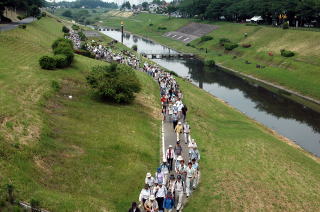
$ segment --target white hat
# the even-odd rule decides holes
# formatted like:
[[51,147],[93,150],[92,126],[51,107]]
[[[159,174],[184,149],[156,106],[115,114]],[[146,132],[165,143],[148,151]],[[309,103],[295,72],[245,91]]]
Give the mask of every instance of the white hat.
[[180,125],[181,123],[179,120],[178,124]]
[[183,158],[180,154],[177,158],[178,162],[179,161],[183,160]]
[[163,158],[163,161],[164,163],[167,162],[166,158]]
[[151,177],[152,176],[151,173],[147,173],[146,176],[147,177]]
[[172,148],[172,145],[169,145],[169,148]]
[[155,196],[154,195],[150,195],[149,200],[155,200]]

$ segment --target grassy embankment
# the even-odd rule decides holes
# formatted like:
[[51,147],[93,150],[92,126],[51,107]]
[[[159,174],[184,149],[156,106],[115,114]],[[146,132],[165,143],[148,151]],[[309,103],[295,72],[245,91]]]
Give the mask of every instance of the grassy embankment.
[[[52,18],[44,18],[27,26],[27,30],[17,29],[0,34],[0,154],[0,174],[1,198],[4,193],[4,185],[9,183],[14,185],[17,198],[29,202],[31,198],[39,200],[42,207],[54,211],[125,211],[137,196],[142,186],[146,171],[153,171],[159,162],[159,133],[160,123],[158,115],[158,85],[143,73],[136,72],[143,85],[142,92],[137,95],[137,99],[132,105],[122,106],[104,103],[95,99],[90,90],[85,84],[85,76],[92,66],[104,63],[99,61],[76,55],[73,65],[63,70],[49,71],[41,70],[38,64],[38,60],[41,55],[51,52],[51,44],[57,38],[63,36],[61,29],[62,25]],[[60,91],[55,91],[51,81],[57,81],[61,87]],[[73,98],[69,100],[68,96],[72,94]]]
[[227,106],[214,98],[208,93],[180,79],[179,83],[184,93],[184,101],[189,109],[188,120],[192,128],[192,135],[196,140],[202,154],[200,164],[202,176],[200,188],[195,192],[184,211],[261,211],[320,211],[320,186],[319,182],[320,172],[320,163],[306,156],[302,151],[291,146],[281,140],[264,127],[251,120],[241,113]]
[[[192,45],[187,47],[184,43],[161,36],[166,32],[176,30],[179,28],[192,21],[197,21],[199,20],[169,18],[165,16],[143,13],[138,15],[127,18],[112,16],[103,19],[103,24],[107,26],[119,27],[121,19],[125,22],[125,30],[150,38],[160,43],[184,52],[194,53],[203,58],[213,59],[218,63],[229,68],[236,70],[285,87],[314,98],[320,99],[320,60],[319,46],[320,46],[319,32],[292,30],[285,30],[276,28],[261,26],[247,26],[243,24],[238,24],[223,22],[204,22],[217,25],[220,28],[208,34],[214,37],[213,40],[201,43],[200,38],[190,43]],[[239,47],[230,52],[224,50],[219,44],[219,38],[227,38],[236,43],[240,43]],[[289,58],[285,58],[280,55],[280,49],[285,49],[294,51],[296,56]],[[252,48],[244,48],[240,46],[244,43],[252,44]],[[262,69],[256,68],[257,64],[267,67]],[[159,30],[158,26],[168,28],[165,30]],[[273,52],[274,56],[267,55],[269,51]],[[243,36],[245,32],[249,35],[247,37]],[[209,53],[204,53],[207,47]],[[252,64],[246,64],[245,61],[249,61]]]

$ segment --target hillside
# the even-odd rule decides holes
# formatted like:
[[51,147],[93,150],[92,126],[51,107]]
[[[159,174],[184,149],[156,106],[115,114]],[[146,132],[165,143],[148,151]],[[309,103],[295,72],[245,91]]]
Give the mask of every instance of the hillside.
[[[287,30],[276,28],[261,26],[247,26],[244,24],[240,24],[224,22],[202,22],[219,26],[219,28],[208,34],[213,36],[213,40],[201,43],[199,39],[192,41],[188,47],[184,43],[162,36],[167,32],[174,31],[193,21],[198,21],[200,20],[169,18],[165,16],[141,13],[141,14],[127,18],[111,17],[103,19],[103,25],[108,26],[119,27],[120,20],[125,22],[125,30],[154,40],[160,43],[178,50],[196,54],[205,59],[214,59],[217,63],[236,70],[285,87],[316,99],[320,99],[320,90],[319,86],[320,80],[320,56],[319,51],[320,45],[318,37],[320,32],[296,30],[291,29]],[[226,38],[241,45],[232,51],[226,51],[219,44],[220,38]],[[280,55],[280,50],[284,49],[293,51],[297,54],[291,58],[285,58]],[[252,48],[244,48],[240,46],[245,43],[251,44]],[[257,65],[266,67],[262,69],[256,67]],[[268,56],[269,52],[272,52],[273,56]],[[247,38],[243,35],[247,33]],[[250,63],[246,65],[246,60]],[[159,29],[159,27],[167,29]],[[204,50],[207,49],[208,53]]]
[[[123,106],[103,103],[95,99],[85,84],[85,76],[93,65],[102,64],[102,62],[77,55],[72,66],[63,70],[49,71],[41,70],[38,64],[38,60],[41,55],[51,52],[51,45],[54,40],[63,35],[61,31],[62,24],[51,18],[44,18],[27,26],[27,30],[17,29],[6,32],[0,33],[0,132],[0,184],[1,188],[10,183],[14,185],[16,198],[29,202],[33,198],[40,201],[41,207],[54,211],[124,211],[137,197],[143,183],[145,172],[154,170],[160,158],[153,152],[158,152],[160,121],[158,115],[158,86],[153,80],[141,73],[136,72],[144,87],[133,105]],[[61,87],[60,91],[55,91],[56,86],[52,86],[53,81],[57,82]],[[72,101],[66,97],[73,95]],[[4,191],[1,189],[1,199]]]

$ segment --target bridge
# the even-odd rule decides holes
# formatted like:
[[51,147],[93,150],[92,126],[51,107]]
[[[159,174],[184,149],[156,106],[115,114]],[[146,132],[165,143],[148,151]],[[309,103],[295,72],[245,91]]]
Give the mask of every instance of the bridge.
[[141,55],[147,58],[151,59],[155,59],[170,58],[193,58],[196,56],[193,54],[187,54],[177,53],[173,54],[167,53],[162,54],[146,53],[141,53]]

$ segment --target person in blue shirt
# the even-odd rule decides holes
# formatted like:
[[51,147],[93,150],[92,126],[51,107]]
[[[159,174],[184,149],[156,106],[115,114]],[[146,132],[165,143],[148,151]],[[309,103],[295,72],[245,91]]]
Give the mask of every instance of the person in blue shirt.
[[172,196],[172,193],[170,192],[168,192],[166,197],[163,202],[163,207],[165,212],[171,212],[173,210],[174,206],[174,200]]

